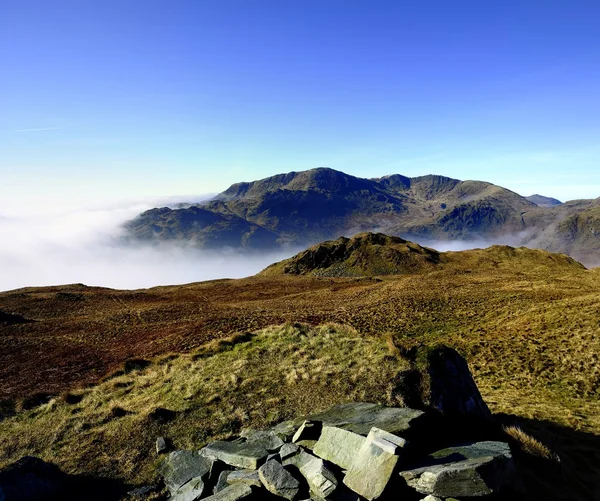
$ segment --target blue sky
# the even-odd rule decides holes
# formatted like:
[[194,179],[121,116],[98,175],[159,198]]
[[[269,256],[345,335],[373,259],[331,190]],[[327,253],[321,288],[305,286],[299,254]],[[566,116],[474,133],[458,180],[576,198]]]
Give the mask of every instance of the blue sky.
[[236,181],[256,179],[281,172],[327,166],[367,178],[395,173],[412,176],[434,173],[457,178],[490,180],[526,195],[536,192],[564,199],[600,197],[600,3],[596,1],[396,0],[117,0],[3,0],[0,12],[0,201],[80,200],[89,201],[217,192]]

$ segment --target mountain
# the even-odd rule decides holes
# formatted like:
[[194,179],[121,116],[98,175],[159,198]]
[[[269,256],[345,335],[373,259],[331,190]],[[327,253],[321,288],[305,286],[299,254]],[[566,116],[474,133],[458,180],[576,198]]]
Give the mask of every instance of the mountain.
[[540,207],[553,207],[562,204],[562,202],[554,198],[544,196],[537,194],[526,197],[526,199],[534,203]]
[[318,168],[306,171],[282,174],[251,182],[236,183],[210,201],[177,209],[151,209],[125,225],[128,238],[134,241],[154,242],[183,240],[204,248],[235,247],[257,250],[287,246],[309,246],[321,241],[364,232],[380,231],[430,245],[440,241],[477,241],[487,244],[500,242],[538,247],[554,252],[565,252],[588,265],[600,261],[600,228],[596,213],[597,201],[581,200],[564,203],[538,195],[525,197],[502,187],[482,181],[464,181],[436,175],[409,178],[398,174],[370,179],[356,177],[328,168]]

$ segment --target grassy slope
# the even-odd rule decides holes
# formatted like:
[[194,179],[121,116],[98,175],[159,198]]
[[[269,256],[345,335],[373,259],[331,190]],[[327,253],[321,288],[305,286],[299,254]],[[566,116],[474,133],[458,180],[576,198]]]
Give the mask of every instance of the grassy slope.
[[[162,358],[146,368],[112,378],[91,389],[71,393],[41,406],[0,422],[0,466],[28,453],[56,462],[71,473],[91,473],[119,477],[134,482],[151,481],[155,465],[154,439],[161,434],[173,438],[178,448],[196,449],[209,439],[228,437],[239,431],[241,426],[263,427],[286,418],[296,417],[344,401],[362,400],[399,405],[392,392],[394,374],[409,366],[392,355],[382,340],[363,338],[352,328],[330,325],[314,328],[299,324],[269,328],[254,335],[239,335],[227,341],[214,342],[191,354]],[[177,412],[167,425],[152,417],[159,406]]]

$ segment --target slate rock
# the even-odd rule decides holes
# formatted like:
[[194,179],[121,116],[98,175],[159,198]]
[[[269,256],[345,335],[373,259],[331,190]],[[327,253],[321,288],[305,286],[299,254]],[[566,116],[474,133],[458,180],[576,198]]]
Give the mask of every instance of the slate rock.
[[221,461],[229,465],[240,468],[251,469],[257,469],[266,459],[269,453],[265,447],[259,443],[233,441],[235,442],[220,441],[216,441],[209,444],[200,451],[200,454],[205,457]]
[[261,483],[258,472],[257,470],[237,470],[229,473],[227,477],[227,483],[231,485],[241,483],[251,486],[257,487],[261,487]]
[[338,405],[323,412],[309,416],[307,419],[314,421],[320,421],[326,426],[341,428],[365,436],[369,433],[373,426],[391,433],[400,435],[414,426],[418,424],[425,412],[407,407],[387,407],[372,403],[358,402],[352,402]]
[[230,470],[229,471],[225,471],[221,472],[215,485],[213,489],[213,493],[215,494],[223,490],[229,486],[230,485],[227,481],[228,477],[234,471]]
[[429,494],[444,498],[465,496],[469,497],[490,495],[499,491],[505,486],[511,482],[516,472],[516,468],[508,444],[501,442],[493,442],[489,441],[448,448],[431,454],[429,460],[429,464],[419,468],[400,472],[401,476],[409,486],[423,494]]
[[283,461],[291,456],[298,454],[300,452],[300,448],[298,445],[290,443],[285,443],[281,448],[279,452],[279,456],[282,461]]
[[366,438],[356,433],[341,428],[330,426],[324,426],[321,433],[320,437],[313,450],[314,454],[321,458],[331,462],[346,470],[350,469],[355,458],[366,440]]
[[370,432],[354,459],[344,478],[344,484],[368,500],[373,500],[378,498],[382,495],[390,480],[402,453],[402,449],[406,444],[406,440],[402,438],[377,428],[372,428]]
[[309,485],[310,493],[316,497],[325,498],[334,492],[337,487],[338,483],[334,473],[330,469],[326,467],[323,460],[299,449],[296,453],[288,456],[283,462],[284,466],[293,465],[298,469]]
[[245,484],[236,484],[225,488],[219,492],[203,499],[203,501],[238,501],[251,498],[253,494],[252,488]]
[[258,471],[259,477],[265,488],[274,495],[282,497],[289,500],[295,499],[299,492],[300,488],[300,482],[277,461],[271,460],[260,467]]
[[196,451],[192,451],[178,450],[170,453],[160,464],[158,470],[171,494],[173,495],[186,483],[195,478],[206,479],[210,472],[213,462],[210,458],[203,457]]
[[256,444],[262,446],[269,452],[277,452],[285,442],[281,438],[271,431],[267,430],[245,430],[241,436],[246,439],[246,442]]
[[184,484],[174,493],[173,492],[170,501],[196,501],[202,498],[202,497],[206,492],[206,485],[204,479],[201,477],[195,477],[190,480]]

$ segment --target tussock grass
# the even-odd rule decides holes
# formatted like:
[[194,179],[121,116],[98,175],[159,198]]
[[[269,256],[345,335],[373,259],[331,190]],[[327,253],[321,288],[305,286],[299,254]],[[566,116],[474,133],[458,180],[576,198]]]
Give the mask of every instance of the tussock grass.
[[534,437],[524,431],[518,426],[513,425],[503,427],[504,432],[519,444],[522,451],[528,454],[545,459],[557,462],[560,462],[560,458],[545,445]]
[[150,364],[140,364],[127,373],[115,376],[94,387],[65,395],[0,422],[0,466],[29,453],[54,462],[70,473],[90,473],[123,478],[134,483],[151,481],[155,468],[154,440],[161,435],[170,438],[178,448],[199,448],[208,440],[230,437],[245,426],[262,427],[284,419],[315,411],[343,401],[362,400],[398,405],[392,384],[395,374],[409,366],[389,350],[384,341],[361,337],[354,328],[330,323],[316,328],[294,322],[252,333],[246,332],[208,343],[191,354],[161,358]]

